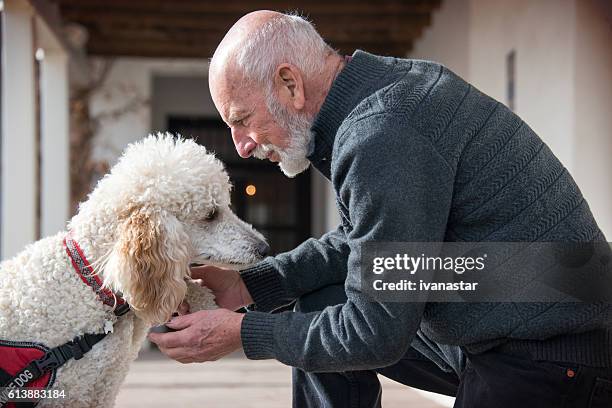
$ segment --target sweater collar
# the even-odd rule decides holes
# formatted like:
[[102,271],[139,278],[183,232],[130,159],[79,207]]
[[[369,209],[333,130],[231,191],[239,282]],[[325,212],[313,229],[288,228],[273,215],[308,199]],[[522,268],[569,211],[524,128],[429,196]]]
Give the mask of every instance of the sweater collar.
[[341,71],[333,82],[326,98],[311,127],[312,137],[310,151],[308,158],[311,162],[326,178],[331,179],[331,157],[336,133],[341,124],[355,107],[365,98],[367,92],[375,83],[375,79],[383,75],[389,68],[387,64],[381,63],[380,57],[358,50],[353,53],[352,58]]

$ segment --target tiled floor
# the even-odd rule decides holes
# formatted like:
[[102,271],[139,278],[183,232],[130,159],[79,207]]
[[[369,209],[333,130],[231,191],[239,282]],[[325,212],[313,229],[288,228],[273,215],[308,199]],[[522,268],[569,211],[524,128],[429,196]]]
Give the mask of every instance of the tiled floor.
[[[291,407],[290,368],[272,360],[250,361],[240,355],[232,356],[212,363],[182,365],[166,358],[158,353],[147,351],[133,364],[115,405],[120,408],[142,407],[221,408],[233,407],[244,408],[282,408]],[[440,404],[407,387],[381,377],[383,385],[383,407],[388,408],[402,407],[421,408],[439,408],[452,406],[447,403]]]

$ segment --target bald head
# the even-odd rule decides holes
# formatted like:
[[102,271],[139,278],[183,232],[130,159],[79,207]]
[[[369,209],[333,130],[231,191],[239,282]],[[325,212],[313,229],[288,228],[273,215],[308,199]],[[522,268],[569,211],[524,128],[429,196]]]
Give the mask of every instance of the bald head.
[[310,23],[301,17],[267,10],[250,12],[238,20],[228,31],[215,51],[210,63],[209,72],[209,83],[224,81],[228,75],[235,80],[239,77],[252,85],[266,88],[270,86],[275,71],[280,64],[287,63],[296,66],[306,81],[311,77],[321,75],[327,59],[330,55],[336,55],[335,51],[329,47]]
[[214,76],[219,75],[229,70],[233,67],[232,63],[237,51],[243,47],[244,42],[264,25],[273,19],[284,16],[280,13],[267,10],[261,10],[246,14],[235,23],[226,34],[216,49],[210,62],[209,75]]

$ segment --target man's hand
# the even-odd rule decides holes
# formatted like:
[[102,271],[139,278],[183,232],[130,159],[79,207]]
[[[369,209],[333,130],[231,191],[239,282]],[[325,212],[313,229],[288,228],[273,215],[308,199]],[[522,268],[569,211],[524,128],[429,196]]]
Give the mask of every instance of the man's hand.
[[160,350],[169,357],[182,363],[214,361],[240,348],[241,344],[240,329],[244,315],[224,309],[206,310],[182,316],[174,317],[170,322],[166,323],[167,326],[178,331],[167,333],[148,333],[149,340],[157,344]]
[[231,310],[236,310],[240,308],[254,303],[243,280],[237,271],[209,266],[191,268],[191,275],[193,279],[201,279],[203,285],[209,288],[215,296],[215,301],[220,307]]

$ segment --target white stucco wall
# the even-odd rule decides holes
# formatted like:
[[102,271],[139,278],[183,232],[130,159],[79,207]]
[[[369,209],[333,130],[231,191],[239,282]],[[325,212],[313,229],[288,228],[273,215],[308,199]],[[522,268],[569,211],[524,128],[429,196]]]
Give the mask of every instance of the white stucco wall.
[[2,131],[1,186],[2,190],[1,215],[1,253],[3,259],[13,256],[27,244],[35,240],[36,230],[36,124],[34,70],[34,59],[32,49],[32,20],[33,10],[24,1],[6,2],[2,16],[3,20],[2,47]]
[[411,57],[436,60],[448,66],[482,91],[506,104],[506,57],[513,49],[516,54],[515,89],[515,110],[542,138],[570,171],[585,195],[600,226],[608,238],[612,237],[612,165],[610,159],[612,147],[612,38],[608,16],[602,12],[601,0],[445,0],[432,19],[432,24],[416,43]]
[[442,63],[463,78],[469,78],[469,58],[470,12],[470,0],[447,0],[442,2],[441,7],[433,14],[431,25],[425,29],[421,38],[416,42],[410,55],[411,58],[434,60]]
[[[116,58],[104,84],[99,91],[94,94],[90,100],[90,111],[92,116],[103,116],[99,130],[95,137],[93,155],[95,159],[108,161],[112,165],[126,145],[142,138],[151,132],[159,130],[153,128],[151,101],[153,77],[157,75],[180,76],[207,76],[208,65],[205,59],[183,60],[157,59],[145,58]],[[131,101],[139,101],[134,105],[137,109],[131,109],[126,113],[118,115],[108,115],[109,112],[115,112],[119,108],[131,105]]]
[[[1,203],[0,220],[1,240],[0,253],[2,259],[10,258],[38,238],[53,234],[63,229],[69,214],[69,193],[68,76],[69,52],[46,20],[26,0],[12,0],[3,2],[2,65],[2,108]],[[39,82],[35,75],[35,52],[39,48],[39,54]],[[36,94],[39,90],[40,112],[36,110]],[[40,139],[37,138],[37,120],[40,125]],[[37,204],[40,199],[40,214],[37,214]],[[37,153],[37,144],[40,149],[40,157]]]
[[539,1],[519,0],[510,2],[502,0],[471,0],[470,11],[470,45],[469,80],[478,88],[501,102],[506,102],[506,55],[513,49],[516,53],[516,92],[515,111],[550,147],[567,168],[573,171],[574,99],[574,39],[575,13],[574,0],[543,0]]
[[45,56],[41,63],[41,192],[41,208],[40,231],[41,237],[49,236],[65,229],[70,212],[70,185],[69,122],[68,57],[63,50],[49,48],[45,50]]
[[157,75],[152,80],[153,91],[151,104],[152,114],[152,130],[166,129],[167,125],[166,121],[169,115],[194,116],[203,116],[220,119],[220,116],[215,107],[211,97],[208,85],[207,76],[171,76],[165,75],[161,76]]
[[[603,2],[595,0],[582,0],[577,2],[576,51],[574,78],[575,87],[574,100],[575,111],[574,148],[574,163],[573,174],[608,240],[612,242],[612,20],[602,13]],[[608,7],[612,8],[612,4],[608,3]]]

